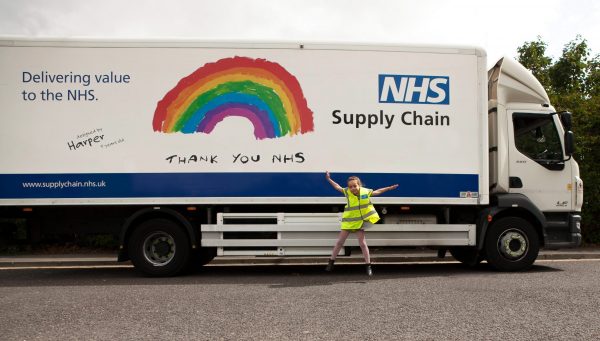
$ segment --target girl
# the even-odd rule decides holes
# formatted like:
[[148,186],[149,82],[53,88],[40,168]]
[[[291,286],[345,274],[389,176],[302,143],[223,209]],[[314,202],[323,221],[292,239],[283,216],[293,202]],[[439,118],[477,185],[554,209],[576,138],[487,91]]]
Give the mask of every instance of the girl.
[[365,260],[367,275],[372,277],[373,273],[371,267],[369,250],[365,240],[364,228],[375,223],[380,219],[369,198],[397,188],[398,184],[374,190],[363,188],[360,179],[355,176],[349,177],[347,181],[348,188],[343,188],[330,178],[330,173],[326,170],[326,178],[333,187],[338,191],[344,194],[347,200],[342,219],[341,230],[326,269],[328,272],[332,271],[336,257],[343,246],[350,232],[356,232],[359,243],[361,249]]

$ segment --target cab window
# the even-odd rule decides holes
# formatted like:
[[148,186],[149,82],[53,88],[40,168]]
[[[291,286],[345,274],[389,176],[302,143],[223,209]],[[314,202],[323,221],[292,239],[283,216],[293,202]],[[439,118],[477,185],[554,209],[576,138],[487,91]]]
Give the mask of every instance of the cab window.
[[515,142],[516,148],[522,153],[546,168],[553,170],[559,170],[564,168],[563,154],[559,134],[554,123],[553,115],[525,114],[527,113],[514,113],[513,119]]

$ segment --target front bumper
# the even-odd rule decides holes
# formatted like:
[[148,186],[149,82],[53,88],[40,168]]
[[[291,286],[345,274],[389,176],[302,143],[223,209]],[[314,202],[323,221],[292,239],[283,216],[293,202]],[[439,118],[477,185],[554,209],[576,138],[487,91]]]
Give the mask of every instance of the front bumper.
[[544,236],[546,249],[575,248],[581,246],[582,242],[581,227],[581,215],[578,213],[570,213],[565,216],[565,220],[561,221],[549,221],[545,227]]

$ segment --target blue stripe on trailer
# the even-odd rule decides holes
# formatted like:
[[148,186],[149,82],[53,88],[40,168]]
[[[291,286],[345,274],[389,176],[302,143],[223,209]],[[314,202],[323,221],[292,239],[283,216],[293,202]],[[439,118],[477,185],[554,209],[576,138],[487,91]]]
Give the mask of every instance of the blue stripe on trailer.
[[[103,173],[81,174],[0,174],[0,199],[81,198],[145,198],[235,197],[332,197],[341,195],[325,180],[325,173],[318,173]],[[346,186],[346,179],[353,174],[360,177],[365,187],[374,189],[398,183],[400,187],[392,192],[388,192],[383,196],[404,197],[460,198],[460,192],[478,192],[478,174],[428,174],[394,173],[333,173],[332,178],[342,186]]]

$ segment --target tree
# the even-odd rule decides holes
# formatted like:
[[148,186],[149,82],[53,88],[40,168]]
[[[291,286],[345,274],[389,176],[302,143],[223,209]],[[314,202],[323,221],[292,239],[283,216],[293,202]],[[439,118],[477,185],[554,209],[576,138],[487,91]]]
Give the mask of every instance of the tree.
[[538,36],[536,41],[526,42],[517,49],[518,55],[517,60],[533,73],[547,90],[550,99],[557,111],[569,111],[573,113],[573,128],[576,138],[576,145],[575,156],[580,166],[580,172],[585,185],[584,194],[583,222],[582,226],[584,241],[588,243],[600,243],[600,186],[600,55],[590,58],[590,50],[585,39],[579,36],[564,46],[561,57],[554,61],[546,55],[547,44]]
[[570,42],[564,47],[562,55],[549,69],[549,74],[553,91],[558,95],[574,95],[585,96],[584,89],[585,89],[586,71],[588,62],[589,50],[587,46],[587,42],[578,35],[576,39]]
[[585,93],[589,96],[598,98],[600,95],[600,55],[596,55],[595,57],[588,62],[588,66],[586,71],[587,75],[585,83]]
[[547,44],[541,40],[541,36],[538,36],[536,41],[525,43],[517,49],[519,56],[518,61],[524,66],[531,71],[534,75],[546,89],[549,89],[551,85],[549,75],[549,68],[552,63],[551,58],[546,56],[546,52]]

